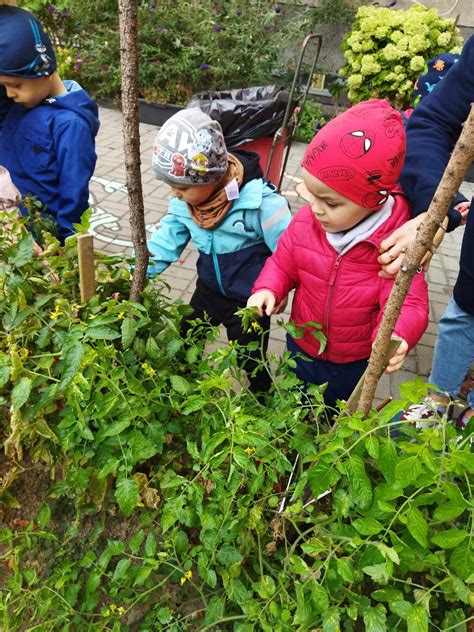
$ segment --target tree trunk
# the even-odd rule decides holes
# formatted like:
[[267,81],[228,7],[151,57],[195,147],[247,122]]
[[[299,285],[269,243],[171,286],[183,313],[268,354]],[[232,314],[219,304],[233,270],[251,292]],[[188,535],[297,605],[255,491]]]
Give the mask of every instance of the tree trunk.
[[367,416],[371,408],[378,381],[385,368],[384,358],[403,303],[410,286],[413,277],[426,253],[433,248],[433,240],[447,213],[449,206],[454,198],[474,157],[474,105],[473,105],[452,154],[426,215],[418,229],[416,239],[407,250],[386,305],[380,327],[374,344],[357,410]]
[[130,211],[130,222],[132,237],[135,253],[135,266],[133,277],[130,300],[139,301],[145,284],[149,255],[147,247],[142,186],[140,167],[139,109],[138,102],[138,58],[137,35],[138,31],[137,0],[119,0],[120,61],[122,80],[122,103],[124,148],[126,172],[126,180]]

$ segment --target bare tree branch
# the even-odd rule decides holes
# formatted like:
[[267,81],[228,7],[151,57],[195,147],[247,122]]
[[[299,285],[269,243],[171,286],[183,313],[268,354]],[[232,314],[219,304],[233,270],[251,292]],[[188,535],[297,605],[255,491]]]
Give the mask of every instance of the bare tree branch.
[[138,102],[138,58],[137,35],[138,31],[137,0],[119,0],[120,61],[122,80],[122,96],[123,132],[127,187],[130,210],[130,224],[136,259],[131,291],[130,300],[139,301],[145,284],[149,255],[147,248],[142,185],[140,167],[139,109]]

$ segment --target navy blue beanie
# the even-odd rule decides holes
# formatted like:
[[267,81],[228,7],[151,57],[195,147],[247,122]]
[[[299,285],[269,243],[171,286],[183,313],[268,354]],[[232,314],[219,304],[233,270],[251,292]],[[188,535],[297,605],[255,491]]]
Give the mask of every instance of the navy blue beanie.
[[14,6],[6,5],[0,5],[0,31],[1,35],[0,42],[0,75],[33,78],[49,76],[55,71],[57,66],[54,52],[50,38],[43,29],[39,21],[29,12]]
[[415,106],[434,89],[434,88],[444,77],[452,66],[459,61],[460,55],[449,53],[444,53],[435,57],[427,62],[427,66],[423,75],[418,78],[415,84],[412,97]]

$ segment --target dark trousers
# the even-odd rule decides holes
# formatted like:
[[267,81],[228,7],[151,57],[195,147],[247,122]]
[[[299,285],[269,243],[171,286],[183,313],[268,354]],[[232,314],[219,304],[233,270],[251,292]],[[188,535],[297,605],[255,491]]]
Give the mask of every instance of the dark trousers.
[[328,383],[324,396],[324,400],[327,406],[334,408],[338,399],[347,400],[354,389],[367,366],[369,360],[362,360],[341,364],[314,358],[307,360],[296,356],[297,353],[306,354],[289,335],[287,338],[287,347],[296,363],[296,367],[293,370],[299,378],[307,384],[313,384],[320,385]]
[[265,355],[268,350],[270,318],[265,316],[258,321],[264,333],[260,331],[243,331],[240,317],[235,315],[236,310],[245,306],[247,302],[225,296],[207,286],[198,279],[195,291],[190,301],[193,313],[184,319],[181,326],[181,333],[184,337],[192,326],[188,321],[198,319],[206,320],[214,326],[222,325],[226,328],[228,341],[235,341],[240,345],[245,345],[257,341],[261,346],[253,351],[245,351],[245,356],[241,360],[241,367],[246,371],[249,381],[249,388],[251,392],[256,393],[269,391],[271,384],[271,378],[267,370],[263,368],[257,371],[252,375],[258,365],[258,360],[262,360],[262,347]]

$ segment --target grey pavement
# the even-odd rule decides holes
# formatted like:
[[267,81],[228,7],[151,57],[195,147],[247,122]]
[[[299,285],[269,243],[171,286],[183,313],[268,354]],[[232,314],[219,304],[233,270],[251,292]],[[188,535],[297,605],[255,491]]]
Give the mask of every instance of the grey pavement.
[[[95,173],[90,186],[92,208],[91,231],[94,236],[94,249],[106,252],[130,253],[132,247],[128,219],[128,205],[122,142],[121,114],[114,110],[100,108],[101,127],[96,142],[98,159]],[[430,371],[438,321],[448,302],[456,279],[463,232],[462,228],[446,235],[438,252],[433,258],[427,276],[429,284],[430,306],[430,320],[428,328],[419,343],[407,358],[403,368],[391,376],[384,374],[380,381],[376,399],[383,399],[390,395],[397,398],[400,383],[414,379],[416,374],[426,379]],[[155,179],[151,165],[151,151],[157,129],[154,125],[140,124],[142,171],[146,226],[149,233],[166,212],[170,195],[169,187]],[[180,260],[162,274],[161,278],[170,285],[169,297],[188,302],[195,287],[197,252],[190,244],[185,250]],[[296,212],[306,201],[303,196],[305,192],[299,167],[306,145],[301,143],[294,143],[291,149],[283,181],[282,192],[289,201],[292,211]],[[285,333],[282,327],[273,322],[270,338],[270,353],[281,354],[285,347]],[[460,190],[470,199],[474,192],[474,184],[465,182]],[[288,319],[290,311],[289,306],[282,317]],[[223,333],[221,339],[226,341]]]

